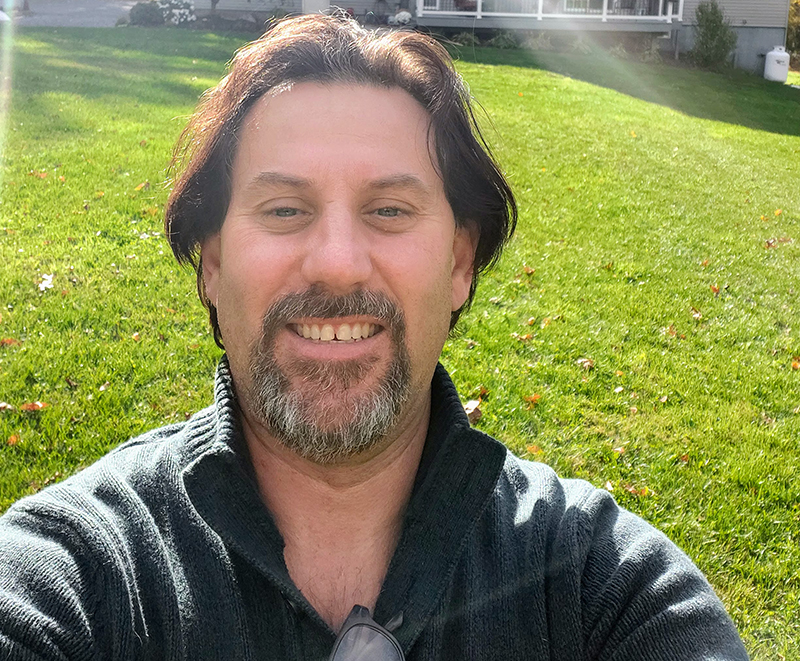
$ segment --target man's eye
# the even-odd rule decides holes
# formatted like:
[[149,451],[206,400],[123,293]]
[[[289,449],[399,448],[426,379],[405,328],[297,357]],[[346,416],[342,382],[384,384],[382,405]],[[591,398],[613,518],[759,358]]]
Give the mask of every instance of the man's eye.
[[383,207],[376,210],[377,215],[384,217],[398,217],[401,213],[400,209],[393,207]]
[[287,207],[281,207],[272,210],[272,214],[276,216],[284,218],[293,217],[299,214],[299,210],[295,208]]

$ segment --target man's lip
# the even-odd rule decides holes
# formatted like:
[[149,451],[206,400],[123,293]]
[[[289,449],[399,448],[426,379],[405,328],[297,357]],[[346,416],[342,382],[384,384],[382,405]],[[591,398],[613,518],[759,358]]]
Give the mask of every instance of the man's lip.
[[293,320],[286,326],[290,331],[305,339],[323,343],[332,342],[336,343],[343,342],[357,342],[368,339],[381,332],[385,328],[377,320],[363,317],[342,317],[344,318],[326,319],[314,318]]

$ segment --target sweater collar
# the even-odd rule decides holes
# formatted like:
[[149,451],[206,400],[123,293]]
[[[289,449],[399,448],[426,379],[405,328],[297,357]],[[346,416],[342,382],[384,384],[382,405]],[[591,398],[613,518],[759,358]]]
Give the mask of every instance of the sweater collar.
[[[422,457],[398,546],[391,561],[374,613],[376,621],[384,623],[402,612],[403,624],[394,634],[407,651],[432,615],[454,571],[467,537],[492,496],[506,456],[505,446],[478,431],[471,429],[457,392],[444,367],[438,364],[432,380],[431,420]],[[184,471],[184,482],[188,493],[200,515],[228,545],[265,575],[290,600],[324,628],[328,627],[293,584],[283,559],[283,541],[269,512],[262,502],[249,462],[227,358],[223,357],[217,369],[215,389],[215,415],[204,418],[212,428],[198,432],[194,437],[206,439]]]

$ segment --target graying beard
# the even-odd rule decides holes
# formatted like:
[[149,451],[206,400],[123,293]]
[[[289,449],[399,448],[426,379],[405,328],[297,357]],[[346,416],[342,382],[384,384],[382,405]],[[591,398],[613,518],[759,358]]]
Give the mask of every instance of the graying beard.
[[[264,318],[262,336],[251,356],[252,402],[261,422],[287,447],[304,457],[319,464],[324,464],[361,453],[375,446],[386,434],[395,422],[408,396],[410,376],[409,358],[405,346],[405,324],[401,313],[387,297],[370,292],[359,292],[339,297],[331,297],[313,288],[307,292],[289,295],[272,306]],[[349,316],[362,314],[379,318],[391,335],[394,355],[388,371],[374,391],[360,397],[351,397],[348,391],[366,375],[372,365],[354,361],[335,364],[298,360],[288,367],[289,374],[284,374],[276,363],[273,350],[275,334],[292,318]],[[289,378],[296,375],[323,393],[339,393],[338,402],[323,404],[305,401],[302,386],[291,392]],[[344,405],[351,410],[350,422],[329,426]]]

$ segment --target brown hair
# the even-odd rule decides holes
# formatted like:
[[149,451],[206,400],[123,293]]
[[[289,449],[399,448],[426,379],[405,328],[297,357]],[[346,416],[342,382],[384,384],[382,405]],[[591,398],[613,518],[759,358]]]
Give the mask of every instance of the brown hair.
[[479,234],[468,302],[451,316],[451,329],[473,298],[479,274],[495,263],[516,225],[517,209],[513,194],[477,126],[467,90],[445,49],[432,38],[410,31],[368,31],[345,15],[306,15],[277,22],[264,35],[237,52],[226,75],[218,85],[207,91],[177,144],[173,165],[182,164],[168,200],[165,218],[165,232],[178,262],[190,264],[196,268],[198,293],[208,310],[217,345],[223,347],[215,309],[205,296],[200,249],[202,241],[220,231],[230,200],[230,176],[237,144],[237,134],[248,111],[261,96],[279,86],[300,82],[343,83],[403,88],[429,111],[435,158],[447,198],[458,224],[475,226]]

